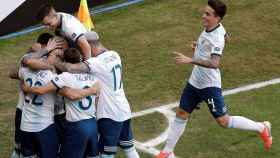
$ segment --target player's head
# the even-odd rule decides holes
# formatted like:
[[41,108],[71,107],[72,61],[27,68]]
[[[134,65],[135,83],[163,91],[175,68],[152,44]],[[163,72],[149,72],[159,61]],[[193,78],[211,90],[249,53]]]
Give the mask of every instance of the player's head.
[[99,35],[96,32],[92,31],[90,32],[85,33],[85,36],[89,44],[90,44],[93,55],[94,56],[96,56],[99,50],[103,48],[104,48],[102,44],[99,39]]
[[69,48],[65,50],[64,53],[64,61],[70,63],[74,64],[77,63],[81,62],[82,61],[81,54],[79,50],[75,48]]
[[53,35],[49,33],[43,33],[39,35],[37,39],[37,43],[41,44],[42,48],[44,48],[47,44],[50,39],[53,38]]
[[227,9],[225,3],[220,0],[208,0],[208,5],[204,8],[204,12],[202,17],[203,21],[203,25],[206,27],[213,26],[217,25],[223,18],[225,16]]
[[43,24],[44,25],[52,29],[56,29],[59,24],[59,19],[58,15],[57,15],[55,10],[52,5],[46,4],[45,4],[40,7],[36,17],[39,22],[40,20]]

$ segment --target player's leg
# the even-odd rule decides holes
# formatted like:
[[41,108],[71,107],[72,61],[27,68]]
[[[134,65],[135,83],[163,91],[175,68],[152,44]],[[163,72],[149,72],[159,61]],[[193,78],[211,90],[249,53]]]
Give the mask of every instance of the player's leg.
[[84,155],[86,150],[86,147],[88,139],[88,133],[90,132],[87,132],[88,125],[87,120],[80,120],[82,121],[72,122],[66,122],[65,127],[65,129],[62,141],[60,155],[61,158],[83,158]]
[[57,158],[58,154],[59,146],[57,131],[56,126],[54,123],[48,126],[48,127],[41,131],[36,133],[36,140],[38,140],[37,145],[39,151],[39,155],[37,155],[41,158]]
[[85,127],[88,137],[88,139],[86,149],[84,156],[86,158],[98,158],[99,153],[98,150],[98,137],[97,122],[95,118],[91,118],[86,121],[86,129]]
[[58,114],[54,116],[54,121],[56,125],[58,137],[59,139],[59,144],[61,145],[62,140],[65,128],[65,121],[66,123],[65,117],[65,113],[61,114]]
[[21,134],[22,130],[21,132],[20,127],[21,120],[22,110],[18,108],[16,108],[15,119],[15,134],[14,139],[15,143],[15,147],[13,152],[11,158],[19,158],[21,153]]
[[265,143],[266,149],[268,149],[273,141],[270,141],[270,123],[265,122],[258,122],[254,121],[242,116],[229,116],[227,113],[227,109],[224,102],[224,97],[222,96],[222,92],[220,88],[207,88],[203,90],[204,97],[205,96],[206,96],[204,99],[207,103],[210,111],[215,118],[218,124],[223,127],[228,128],[235,128],[243,130],[254,131],[260,133]]
[[133,134],[131,126],[131,119],[124,121],[120,135],[119,142],[119,144],[118,144],[123,150],[127,158],[139,158],[139,155],[134,145],[134,141]]
[[37,156],[36,145],[35,141],[36,143],[35,137],[33,132],[30,132],[22,131],[21,140],[21,156],[19,157],[24,158],[36,158]]
[[187,84],[182,93],[179,107],[176,112],[176,116],[175,119],[171,125],[170,132],[169,130],[168,135],[166,143],[164,148],[157,157],[158,158],[163,158],[172,157],[174,149],[177,143],[184,131],[187,123],[188,119],[189,116],[196,107],[201,101],[200,97],[197,94],[197,89],[191,85]]
[[98,130],[100,135],[99,142],[99,149],[101,154],[101,158],[114,158],[115,153],[116,155],[119,139],[120,135],[123,124],[123,122],[117,122],[112,120],[108,118],[101,118],[103,119],[99,119],[97,123],[98,125]]

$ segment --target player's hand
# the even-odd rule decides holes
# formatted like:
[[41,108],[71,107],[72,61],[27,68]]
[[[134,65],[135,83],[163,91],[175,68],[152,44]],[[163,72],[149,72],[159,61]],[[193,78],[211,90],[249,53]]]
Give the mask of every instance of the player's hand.
[[26,82],[22,81],[21,82],[21,88],[23,92],[28,93],[29,93],[31,88]]
[[193,62],[193,59],[182,54],[183,53],[174,52],[173,53],[175,56],[175,60],[176,64],[188,64]]
[[52,55],[62,58],[60,59],[63,59],[64,55],[64,53],[62,49],[57,49],[53,51],[49,54]]
[[47,44],[46,48],[48,52],[50,52],[56,49],[61,49],[63,44],[64,43],[60,40],[52,39],[50,39]]
[[197,44],[197,42],[196,41],[192,41],[191,46],[192,51],[194,54]]

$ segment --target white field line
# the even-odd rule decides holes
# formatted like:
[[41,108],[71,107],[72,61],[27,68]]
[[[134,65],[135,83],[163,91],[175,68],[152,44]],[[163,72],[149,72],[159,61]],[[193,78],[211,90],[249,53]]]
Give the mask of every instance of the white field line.
[[163,132],[157,137],[149,140],[145,142],[143,142],[143,145],[149,147],[154,147],[164,142],[164,140],[166,140],[168,135],[168,131],[169,131],[171,127],[171,123],[174,121],[175,115],[176,115],[174,111],[165,109],[163,110],[158,111],[163,114],[167,119],[168,123],[168,127],[166,128],[164,132]]
[[[274,79],[257,83],[251,84],[244,86],[243,86],[229,90],[227,90],[223,91],[223,95],[226,96],[226,95],[235,94],[240,92],[249,91],[251,90],[260,88],[265,87],[271,85],[280,83],[280,78],[276,78],[278,79]],[[153,113],[161,109],[171,109],[177,106],[178,104],[178,102],[174,102],[166,105],[155,107],[145,110],[133,113],[132,116],[134,117],[138,117],[152,113]]]
[[[167,118],[168,122],[168,126],[165,131],[161,133],[158,137],[151,139],[143,143],[141,142],[135,141],[135,146],[140,150],[144,152],[155,156],[155,155],[159,154],[160,151],[154,147],[166,141],[168,132],[170,128],[171,123],[173,120],[175,116],[175,114],[171,109],[177,106],[179,102],[174,102],[174,103],[152,108],[138,112],[132,113],[133,117],[138,117],[152,113],[156,112],[160,112],[161,113]],[[241,92],[248,91],[264,87],[271,85],[280,83],[280,78],[276,78],[278,79],[273,79],[271,80],[248,85],[229,90],[225,90],[223,93],[224,96],[234,94]]]

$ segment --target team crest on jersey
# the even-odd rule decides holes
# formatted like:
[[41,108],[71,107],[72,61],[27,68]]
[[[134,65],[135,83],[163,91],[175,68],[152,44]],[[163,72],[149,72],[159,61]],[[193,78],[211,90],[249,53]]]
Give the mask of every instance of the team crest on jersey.
[[215,47],[214,50],[215,51],[217,52],[221,50],[219,47]]

